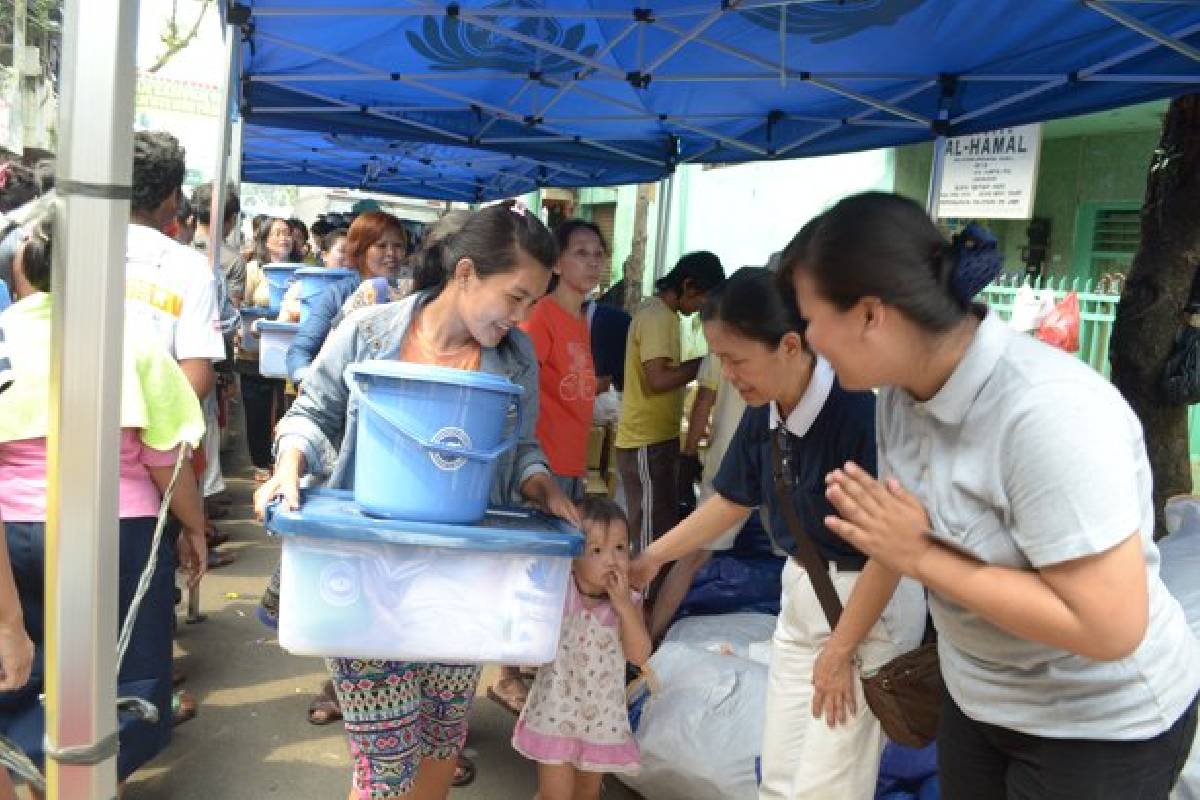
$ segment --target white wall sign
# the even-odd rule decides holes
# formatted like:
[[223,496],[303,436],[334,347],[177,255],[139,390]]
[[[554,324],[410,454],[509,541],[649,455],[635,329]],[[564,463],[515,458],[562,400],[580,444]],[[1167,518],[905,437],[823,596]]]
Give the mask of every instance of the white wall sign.
[[1041,139],[1040,123],[947,139],[945,143],[944,162],[936,218],[1015,219],[1028,219],[1032,217]]

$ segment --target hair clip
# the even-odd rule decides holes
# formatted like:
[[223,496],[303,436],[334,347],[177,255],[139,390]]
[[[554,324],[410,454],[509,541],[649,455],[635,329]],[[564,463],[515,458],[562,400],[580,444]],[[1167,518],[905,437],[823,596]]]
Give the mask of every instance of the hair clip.
[[956,299],[964,305],[970,304],[976,295],[994,279],[1003,269],[1004,258],[998,247],[998,240],[988,229],[976,223],[971,223],[954,239],[953,248],[955,262],[950,288]]
[[512,203],[509,207],[512,212],[522,217],[526,216],[529,210],[525,203],[519,199],[517,199],[512,201]]

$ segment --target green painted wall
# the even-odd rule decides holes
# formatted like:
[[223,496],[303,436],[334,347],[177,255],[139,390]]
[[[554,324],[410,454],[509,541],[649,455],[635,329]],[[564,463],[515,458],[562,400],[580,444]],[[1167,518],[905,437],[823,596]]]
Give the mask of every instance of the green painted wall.
[[[1076,267],[1075,241],[1078,230],[1078,211],[1084,203],[1141,203],[1144,195],[1147,165],[1160,136],[1157,131],[1103,134],[1043,140],[1035,202],[1034,216],[1051,218],[1051,250],[1046,274],[1064,276],[1072,275]],[[897,149],[895,183],[897,192],[925,203],[932,157],[931,142]],[[1021,271],[1020,250],[1026,240],[1027,220],[995,220],[988,223],[1000,239],[1008,271]]]
[[894,149],[894,191],[915,201],[924,206],[927,201],[932,161],[932,142],[926,142]]

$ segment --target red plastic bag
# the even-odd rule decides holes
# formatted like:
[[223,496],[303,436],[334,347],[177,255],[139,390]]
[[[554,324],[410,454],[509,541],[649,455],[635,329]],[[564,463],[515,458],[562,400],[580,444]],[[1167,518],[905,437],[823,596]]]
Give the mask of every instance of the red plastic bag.
[[1078,352],[1080,344],[1080,323],[1081,319],[1079,301],[1076,292],[1072,291],[1065,296],[1043,320],[1036,333],[1038,339],[1071,353]]

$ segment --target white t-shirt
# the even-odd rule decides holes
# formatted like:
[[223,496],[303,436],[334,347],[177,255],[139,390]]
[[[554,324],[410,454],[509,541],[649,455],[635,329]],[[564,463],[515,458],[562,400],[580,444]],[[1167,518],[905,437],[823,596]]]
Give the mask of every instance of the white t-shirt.
[[147,226],[130,224],[128,230],[126,270],[126,315],[130,322],[153,331],[176,360],[207,358],[213,361],[224,360],[225,352],[217,306],[216,288],[212,271],[203,255]]
[[933,537],[986,563],[1025,570],[1042,568],[1105,552],[1139,531],[1147,574],[1150,620],[1145,637],[1130,657],[1103,663],[1014,636],[933,591],[929,605],[939,636],[939,655],[947,689],[966,715],[975,720],[1042,737],[1142,741],[1166,731],[1186,709],[1200,689],[1200,649],[1178,602],[1168,593],[1159,576],[1160,555],[1153,541],[1154,519],[1151,473],[1139,421],[1115,388],[1080,360],[1011,330],[991,314],[984,319],[964,357],[941,390],[927,402],[918,402],[901,389],[882,389],[877,408],[880,477],[892,475],[917,496],[929,514]]

